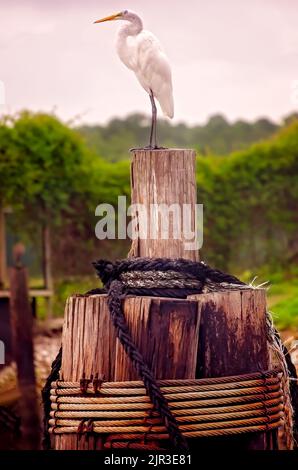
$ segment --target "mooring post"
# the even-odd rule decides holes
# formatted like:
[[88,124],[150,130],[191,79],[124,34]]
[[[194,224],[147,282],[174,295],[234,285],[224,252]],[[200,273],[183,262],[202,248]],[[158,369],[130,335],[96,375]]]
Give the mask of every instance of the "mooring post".
[[196,156],[194,150],[184,149],[161,149],[152,151],[148,150],[138,150],[132,151],[131,175],[131,201],[135,206],[133,213],[136,225],[139,229],[137,237],[133,240],[129,256],[183,258],[198,261],[199,257],[198,249],[190,245],[196,243],[196,204],[197,200],[196,187]]
[[19,405],[19,409],[21,420],[21,450],[36,450],[40,449],[41,439],[41,427],[37,396],[34,363],[33,338],[33,319],[28,294],[27,270],[18,262],[14,267],[10,268],[10,308],[13,331],[14,353],[15,359],[17,366],[17,373],[18,385],[20,393]]
[[[264,291],[259,289],[234,290],[194,295],[182,300],[171,298],[147,297],[130,297],[125,299],[123,309],[132,338],[155,375],[157,379],[178,378],[213,377],[258,371],[269,368],[269,357],[266,339],[266,308]],[[190,227],[195,228],[196,182],[195,177],[195,152],[191,150],[165,149],[161,150],[133,150],[131,173],[132,203],[136,205],[132,213],[135,218],[136,234],[129,256],[151,257],[184,258],[196,261],[200,258],[197,249],[189,249],[189,242],[195,242],[185,235],[182,224],[174,227],[170,208],[176,205],[181,210],[184,204],[191,208]],[[104,374],[106,381],[133,380],[137,378],[135,370],[116,336],[112,325],[105,295],[72,296],[67,302],[62,342],[63,350],[61,377],[66,381],[78,381],[84,375]],[[240,437],[212,438],[195,440],[195,446],[218,445],[265,449],[272,445],[267,443],[270,433],[251,433]],[[62,434],[55,437],[55,449],[105,449],[105,439],[101,436],[89,436],[73,434]]]
[[[124,312],[132,337],[157,379],[195,378],[197,357],[199,323],[200,319],[197,301],[151,297],[129,297],[124,302]],[[105,295],[93,295],[91,296],[74,296],[69,299],[66,306],[62,343],[63,351],[61,374],[64,380],[79,380],[84,373],[86,377],[96,373],[103,374],[106,381],[129,380],[138,378],[132,364],[115,334],[114,328],[111,322]],[[143,204],[150,215],[150,204],[175,204],[179,207],[188,203],[194,218],[194,205],[196,201],[195,164],[195,152],[191,150],[164,149],[151,151],[147,150],[134,150],[131,173],[132,191],[132,203]],[[131,254],[146,257],[161,257],[198,259],[198,253],[187,249],[185,244],[194,240],[175,239],[171,229],[167,241],[160,236],[162,228],[162,218],[151,220],[149,214],[149,224],[156,223],[158,235],[156,239],[138,239],[133,242]],[[104,443],[102,436],[82,436],[64,434],[55,436],[55,449],[104,449]],[[139,218],[138,222],[142,230],[143,219]],[[196,222],[192,219],[193,228]]]

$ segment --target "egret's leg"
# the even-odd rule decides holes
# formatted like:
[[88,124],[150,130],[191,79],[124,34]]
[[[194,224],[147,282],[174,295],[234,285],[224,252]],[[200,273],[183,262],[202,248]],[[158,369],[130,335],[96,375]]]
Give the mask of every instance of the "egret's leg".
[[150,140],[149,145],[140,149],[138,148],[132,148],[129,150],[133,151],[135,150],[150,149],[164,149],[164,147],[158,147],[157,144],[157,110],[152,90],[150,90],[149,95],[151,103],[152,109],[151,129],[150,130]]
[[157,110],[155,102],[154,97],[152,90],[151,89],[149,94],[152,108],[152,119],[151,123],[150,140],[149,146],[152,148],[157,148],[157,133],[156,129],[157,125]]

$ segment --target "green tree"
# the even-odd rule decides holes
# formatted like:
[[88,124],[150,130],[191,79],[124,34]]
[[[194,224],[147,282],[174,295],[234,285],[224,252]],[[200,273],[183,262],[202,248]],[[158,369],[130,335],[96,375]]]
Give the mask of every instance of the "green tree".
[[81,137],[65,125],[58,121],[55,117],[43,114],[33,114],[25,112],[16,117],[4,119],[0,124],[0,197],[3,204],[9,204],[36,219],[56,220],[62,211],[68,211],[72,205],[72,199],[83,191],[88,185],[86,180],[88,172],[86,161],[91,159]]

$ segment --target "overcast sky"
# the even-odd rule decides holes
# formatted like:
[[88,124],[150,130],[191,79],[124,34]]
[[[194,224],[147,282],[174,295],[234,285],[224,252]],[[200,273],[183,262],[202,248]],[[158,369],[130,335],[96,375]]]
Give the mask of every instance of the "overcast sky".
[[12,112],[24,108],[32,110],[53,111],[65,121],[80,115],[78,122],[103,123],[115,116],[123,116],[135,111],[150,112],[149,100],[132,73],[118,59],[114,45],[114,37],[120,22],[93,25],[94,20],[123,9],[132,9],[142,16],[145,28],[151,30],[161,41],[172,65],[175,103],[175,120],[201,124],[212,114],[221,112],[231,120],[239,118],[254,119],[265,115],[276,120],[298,108],[291,87],[298,78],[298,0],[108,0],[0,0],[0,79],[4,82],[6,90],[6,106],[0,110]]

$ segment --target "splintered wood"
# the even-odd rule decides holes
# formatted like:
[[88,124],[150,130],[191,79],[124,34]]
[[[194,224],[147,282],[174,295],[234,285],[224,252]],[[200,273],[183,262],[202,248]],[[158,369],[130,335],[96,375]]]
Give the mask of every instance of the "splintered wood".
[[[157,379],[176,378],[195,378],[198,341],[198,332],[200,319],[197,302],[184,300],[160,298],[140,297],[126,299],[124,303],[124,312],[134,341],[155,375]],[[66,305],[62,343],[63,349],[61,376],[66,381],[79,381],[85,373],[86,378],[96,374],[103,375],[106,381],[118,381],[139,379],[120,342],[116,337],[110,317],[105,294],[91,296],[74,296],[69,298]],[[55,435],[55,449],[103,449],[103,444],[101,436],[93,436],[89,437],[73,435]]]

